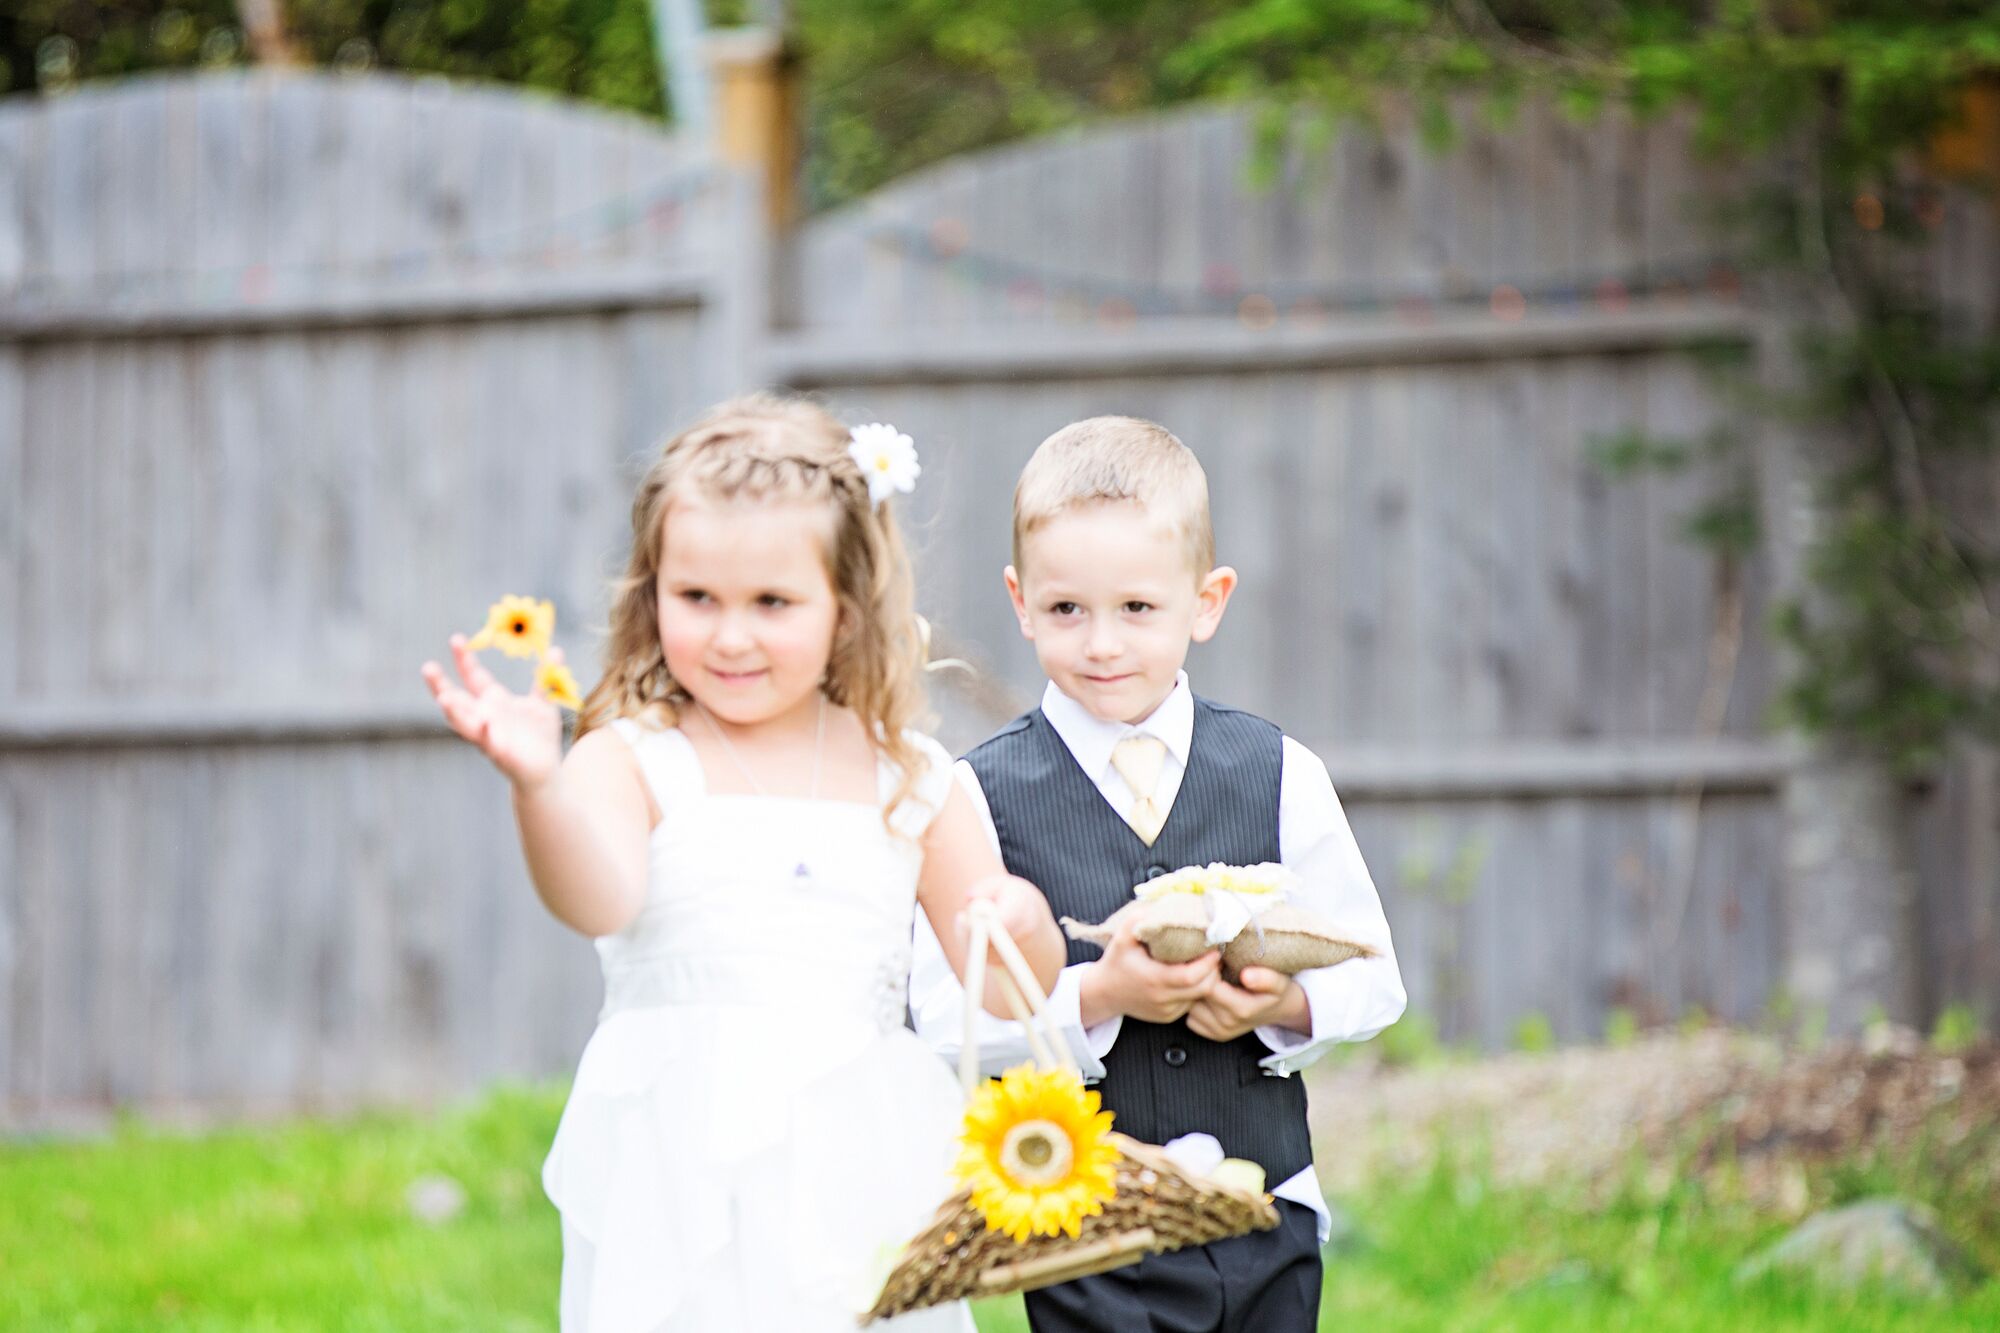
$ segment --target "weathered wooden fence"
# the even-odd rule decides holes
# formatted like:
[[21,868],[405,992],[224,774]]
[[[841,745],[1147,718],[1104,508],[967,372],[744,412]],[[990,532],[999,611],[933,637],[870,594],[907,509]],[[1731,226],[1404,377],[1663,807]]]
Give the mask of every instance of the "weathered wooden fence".
[[1715,417],[1690,344],[1751,337],[1751,323],[1691,206],[1704,185],[1672,129],[1579,128],[1542,116],[1438,158],[1405,137],[1346,139],[1331,156],[1291,160],[1274,189],[1247,184],[1253,130],[1240,116],[1195,114],[1005,151],[935,171],[812,229],[804,244],[798,333],[776,348],[781,376],[880,411],[951,451],[943,479],[918,497],[932,521],[923,566],[936,615],[1024,680],[1034,667],[999,595],[1009,481],[1043,433],[1075,415],[1117,410],[1167,421],[1207,462],[1223,557],[1244,575],[1223,634],[1191,663],[1197,683],[1273,717],[1327,758],[1392,911],[1415,1003],[1455,1034],[1500,1041],[1531,1010],[1571,1037],[1592,1031],[1613,1003],[1670,1013],[1697,1002],[1738,1018],[1758,1011],[1775,977],[1778,844],[1772,793],[1784,761],[1759,724],[1771,687],[1756,590],[1720,734],[1701,738],[1696,717],[1717,608],[1708,560],[1675,532],[1710,480],[1696,475],[1611,481],[1590,457],[1592,437],[1630,427],[1699,434]]
[[[807,229],[800,248],[792,329],[772,345],[772,376],[902,423],[948,458],[914,503],[928,521],[922,569],[933,614],[1024,686],[1036,675],[999,590],[1012,477],[1043,434],[1075,416],[1115,410],[1166,421],[1200,452],[1209,471],[1222,557],[1245,577],[1222,634],[1191,660],[1197,685],[1264,712],[1325,755],[1390,908],[1414,1002],[1456,1036],[1504,1043],[1522,1016],[1540,1013],[1567,1039],[1595,1034],[1614,1005],[1653,1020],[1693,1010],[1754,1021],[1778,998],[1784,911],[1778,791],[1794,756],[1770,731],[1780,669],[1767,630],[1774,578],[1760,556],[1727,583],[1683,528],[1732,477],[1704,467],[1614,479],[1596,445],[1628,429],[1698,440],[1726,419],[1696,350],[1782,337],[1757,316],[1720,244],[1710,205],[1734,182],[1693,155],[1683,125],[1578,124],[1536,107],[1503,132],[1467,119],[1458,149],[1434,155],[1408,125],[1286,155],[1267,189],[1247,181],[1257,136],[1247,116],[1205,111],[1134,122],[946,164]],[[1920,814],[1930,998],[2000,1012],[2000,793],[1990,752],[1968,750]],[[1955,200],[1935,247],[1940,279],[1982,319],[2000,307],[2000,261],[1990,208]],[[2000,471],[1986,470],[1967,512],[1981,523],[2000,510]]]
[[504,589],[554,597],[565,643],[586,651],[618,549],[639,452],[734,382],[757,216],[741,183],[652,126],[511,95],[381,79],[210,77],[146,82],[0,110],[0,434],[0,1094],[18,1119],[109,1101],[241,1110],[441,1095],[498,1075],[542,1075],[572,1059],[597,1002],[591,950],[548,919],[524,881],[500,788],[442,739],[414,668]]
[[[1782,939],[1777,791],[1790,758],[1765,725],[1776,682],[1761,565],[1727,588],[1678,528],[1721,478],[1694,471],[1612,479],[1592,443],[1625,428],[1698,435],[1721,413],[1691,349],[1760,335],[1697,205],[1714,187],[1673,125],[1579,127],[1537,111],[1437,157],[1399,130],[1291,157],[1269,190],[1248,184],[1249,125],[1220,111],[1147,119],[954,161],[817,222],[771,254],[748,186],[648,127],[512,96],[385,80],[200,78],[0,108],[0,380],[0,861],[0,1097],[16,1122],[112,1102],[230,1109],[433,1096],[494,1076],[565,1069],[595,1004],[590,950],[547,921],[524,881],[499,785],[433,724],[413,666],[502,589],[554,594],[573,654],[587,655],[638,451],[710,399],[757,382],[814,390],[851,415],[895,420],[925,449],[925,481],[911,501],[927,612],[992,672],[985,692],[956,692],[948,740],[1038,685],[1001,593],[1011,480],[1036,441],[1075,416],[1123,410],[1169,423],[1208,464],[1223,555],[1245,578],[1222,635],[1191,662],[1198,687],[1266,713],[1327,757],[1388,903],[1415,1002],[1455,1035],[1499,1042],[1529,1012],[1582,1037],[1613,1007],[1755,1018],[1773,997]],[[2000,801],[1990,758],[1969,759],[1926,801],[1925,871],[1935,995],[2000,1006]]]

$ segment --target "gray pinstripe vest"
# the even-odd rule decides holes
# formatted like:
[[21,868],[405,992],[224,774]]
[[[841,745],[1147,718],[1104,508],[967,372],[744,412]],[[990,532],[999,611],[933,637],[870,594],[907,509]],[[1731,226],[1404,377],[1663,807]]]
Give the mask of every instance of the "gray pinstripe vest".
[[[1056,913],[1089,922],[1101,921],[1131,899],[1131,886],[1179,867],[1214,862],[1250,864],[1280,859],[1278,819],[1283,740],[1278,728],[1254,716],[1196,699],[1188,766],[1167,820],[1153,846],[1145,845],[1104,798],[1039,709],[1015,721],[966,755],[990,805],[1006,868],[1039,885]],[[1305,1092],[1300,1079],[1267,1077],[1258,1063],[1270,1051],[1253,1032],[1223,1044],[1199,1037],[1182,1021],[1156,1025],[1127,1017],[1097,1087],[1120,1131],[1156,1145],[1193,1131],[1214,1134],[1227,1154],[1260,1163],[1274,1186],[1311,1163]],[[1069,964],[1098,957],[1098,946],[1071,941]]]

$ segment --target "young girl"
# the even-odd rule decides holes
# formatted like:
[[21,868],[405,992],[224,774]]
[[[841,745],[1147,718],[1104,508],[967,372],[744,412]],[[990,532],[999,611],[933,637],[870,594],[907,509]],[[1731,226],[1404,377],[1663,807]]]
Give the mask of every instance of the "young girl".
[[[1064,946],[1039,892],[1005,874],[939,746],[907,727],[917,707],[922,650],[907,563],[888,509],[876,502],[849,431],[813,404],[760,396],[723,404],[666,445],[635,497],[630,567],[615,591],[604,677],[584,702],[568,756],[552,704],[502,688],[455,636],[450,644],[462,685],[428,662],[423,673],[449,724],[508,777],[530,875],[551,913],[597,941],[607,993],[543,1174],[563,1224],[562,1326],[567,1333],[654,1333],[658,1330],[851,1330],[880,1247],[908,1239],[946,1195],[960,1104],[954,1078],[903,1024],[914,904],[920,904],[961,976],[967,959],[958,918],[972,899],[989,900],[1047,987],[1062,966]],[[964,1309],[911,1316],[910,1327],[970,1329]]]

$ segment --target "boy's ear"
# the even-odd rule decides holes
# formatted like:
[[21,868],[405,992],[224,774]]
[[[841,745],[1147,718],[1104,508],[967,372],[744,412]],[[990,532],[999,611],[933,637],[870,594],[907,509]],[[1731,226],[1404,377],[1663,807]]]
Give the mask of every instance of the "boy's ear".
[[1004,568],[1003,576],[1015,614],[1023,637],[1032,641],[1034,636],[1031,620],[1015,567],[1010,564]]
[[1204,577],[1199,585],[1197,611],[1191,629],[1191,640],[1197,643],[1206,642],[1216,633],[1231,596],[1238,585],[1238,573],[1230,566],[1216,566]]

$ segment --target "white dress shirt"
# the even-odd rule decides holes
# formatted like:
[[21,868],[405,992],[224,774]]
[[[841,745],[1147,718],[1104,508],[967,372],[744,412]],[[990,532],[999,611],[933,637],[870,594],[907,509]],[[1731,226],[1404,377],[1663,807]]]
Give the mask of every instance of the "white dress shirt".
[[[1286,1077],[1316,1061],[1339,1043],[1367,1040],[1398,1019],[1407,1002],[1382,906],[1323,762],[1303,745],[1283,737],[1278,829],[1281,861],[1293,870],[1306,870],[1294,901],[1382,948],[1382,955],[1296,975],[1309,1000],[1312,1030],[1308,1035],[1273,1026],[1255,1030],[1270,1052],[1261,1062],[1267,1074]],[[1185,772],[1193,732],[1194,702],[1184,671],[1166,701],[1137,725],[1100,721],[1050,683],[1043,696],[1041,711],[1079,764],[1121,819],[1136,798],[1110,762],[1119,739],[1137,732],[1158,737],[1167,751],[1153,796],[1163,814],[1170,815]],[[936,1049],[955,1061],[961,1041],[965,997],[924,917],[918,915],[910,995],[917,1032]],[[1089,1081],[1103,1077],[1103,1058],[1116,1042],[1123,1020],[1117,1015],[1086,1030],[1080,1016],[1080,977],[1095,961],[1065,967],[1050,996],[1051,1013]],[[1029,1058],[1029,1046],[1018,1025],[980,1011],[981,1068],[992,1075]],[[1273,1189],[1274,1195],[1314,1209],[1324,1241],[1331,1222],[1314,1170],[1311,1165]],[[983,790],[972,768],[961,759],[955,770],[997,849],[998,839]]]

